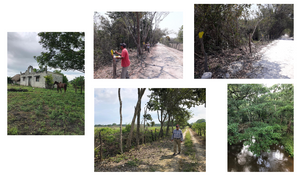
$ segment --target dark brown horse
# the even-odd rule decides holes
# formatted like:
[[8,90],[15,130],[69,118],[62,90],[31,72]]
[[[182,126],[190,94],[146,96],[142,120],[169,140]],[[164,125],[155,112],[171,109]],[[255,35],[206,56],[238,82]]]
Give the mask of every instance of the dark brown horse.
[[63,87],[66,93],[67,88],[67,84],[59,82],[59,84],[56,80],[53,85],[53,87],[56,83],[57,87],[57,89],[58,93],[60,89],[61,93],[62,93],[61,87],[62,89]]

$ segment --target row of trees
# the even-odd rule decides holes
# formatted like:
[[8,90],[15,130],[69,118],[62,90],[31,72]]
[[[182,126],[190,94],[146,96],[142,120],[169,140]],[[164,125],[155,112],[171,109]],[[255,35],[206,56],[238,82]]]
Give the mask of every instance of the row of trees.
[[206,137],[206,124],[205,119],[199,119],[194,123],[193,123],[191,127],[192,127],[193,130],[197,132],[199,136],[202,136],[202,132],[204,137],[205,135]]
[[153,12],[107,12],[106,14],[108,18],[102,15],[97,12],[94,13],[94,62],[102,64],[100,65],[110,64],[111,62],[110,50],[113,48],[119,48],[119,44],[124,42],[127,44],[127,48],[136,48],[138,57],[142,54],[142,47],[148,42],[152,44],[156,44],[160,39],[163,35],[164,37],[167,33],[167,29],[160,29],[158,26],[161,21],[170,13],[167,12]]
[[217,51],[221,51],[222,49],[235,48],[241,47],[241,46],[246,44],[249,40],[249,33],[251,39],[256,40],[276,39],[286,33],[293,37],[294,11],[294,4],[267,4],[263,5],[239,4],[194,4],[194,29],[195,51],[197,53],[201,53],[200,49],[201,45],[198,35],[198,33],[203,31],[204,33],[203,37],[205,50],[208,54]]
[[[250,145],[249,150],[259,155],[263,151],[267,151],[270,145],[285,142],[285,140],[289,138],[293,139],[294,113],[294,86],[291,84],[276,84],[271,87],[267,87],[261,84],[232,84],[228,86],[228,143],[233,145],[243,140],[245,145]],[[288,144],[284,144],[286,150],[293,156],[293,141]]]
[[[188,109],[197,105],[206,104],[206,89],[190,89],[168,88],[163,88],[159,89],[157,88],[149,89],[152,93],[147,97],[151,98],[144,109],[143,120],[140,119],[141,111],[141,100],[146,89],[144,88],[138,88],[138,99],[131,124],[130,132],[126,144],[127,148],[131,147],[132,134],[135,127],[135,123],[136,121],[137,137],[137,149],[139,146],[139,133],[141,129],[141,123],[145,124],[143,127],[145,131],[146,125],[154,124],[153,119],[150,114],[147,114],[147,110],[156,111],[158,120],[161,126],[159,136],[163,137],[164,133],[163,128],[166,122],[167,129],[166,130],[166,135],[169,131],[169,126],[173,127],[174,124],[187,125],[187,121],[191,118],[192,114]],[[118,91],[120,106],[120,146],[122,149],[122,102],[121,98],[120,89]]]

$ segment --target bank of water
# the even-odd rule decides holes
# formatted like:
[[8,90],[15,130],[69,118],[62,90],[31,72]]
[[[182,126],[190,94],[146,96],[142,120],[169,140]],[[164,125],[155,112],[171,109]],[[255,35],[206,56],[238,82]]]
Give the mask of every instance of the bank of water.
[[277,144],[279,145],[272,145],[270,148],[270,152],[262,152],[260,156],[254,155],[252,152],[248,151],[249,146],[244,146],[242,142],[234,145],[228,145],[228,172],[242,172],[240,171],[247,172],[294,172],[294,159],[288,155],[285,151],[283,145]]

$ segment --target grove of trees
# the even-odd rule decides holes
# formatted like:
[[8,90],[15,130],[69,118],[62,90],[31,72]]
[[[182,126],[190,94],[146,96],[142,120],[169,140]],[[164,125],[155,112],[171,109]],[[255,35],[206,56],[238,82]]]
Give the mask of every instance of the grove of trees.
[[105,14],[109,17],[106,17],[97,12],[94,13],[94,54],[95,70],[101,66],[111,64],[111,55],[110,53],[111,49],[119,49],[120,43],[126,43],[128,49],[133,49],[137,52],[137,56],[141,56],[143,50],[147,46],[143,45],[148,42],[152,45],[156,44],[162,36],[164,36],[168,33],[167,29],[160,29],[158,25],[169,13],[167,12],[159,12],[155,11],[153,12],[108,12]]
[[294,143],[293,139],[294,127],[294,86],[291,84],[276,84],[271,87],[267,87],[262,84],[228,84],[228,142],[230,145],[242,142],[246,145],[250,145],[249,150],[255,154],[259,155],[263,152],[267,152],[272,144],[283,144],[286,151],[292,156],[294,155]]
[[205,138],[206,134],[206,123],[205,119],[199,119],[194,123],[192,125],[192,129],[196,132],[197,132],[199,136],[204,136]]
[[246,45],[249,41],[249,34],[252,41],[253,40],[266,40],[278,38],[284,34],[288,34],[291,38],[294,33],[294,4],[256,4],[258,5],[250,4],[194,4],[194,42],[195,53],[201,54],[201,44],[198,35],[199,32],[204,32],[203,39],[206,53],[211,54],[215,52],[219,52],[224,49],[240,48],[241,46]]

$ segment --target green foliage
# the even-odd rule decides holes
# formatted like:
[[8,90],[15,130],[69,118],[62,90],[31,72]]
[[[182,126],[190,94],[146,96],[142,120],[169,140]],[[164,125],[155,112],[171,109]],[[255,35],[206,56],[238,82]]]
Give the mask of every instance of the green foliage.
[[[102,15],[97,12],[94,13],[94,50],[95,70],[104,65],[111,65],[111,58],[110,49],[120,49],[120,43],[126,43],[126,49],[136,49],[143,44],[141,42],[150,42],[152,46],[157,43],[159,39],[167,33],[167,30],[163,30],[159,28],[157,28],[158,24],[169,13],[163,12],[107,12],[106,14],[108,18]],[[139,26],[136,24],[139,23]]]
[[84,63],[85,47],[85,36],[84,32],[42,32],[37,34],[40,38],[39,44],[40,43],[44,49],[48,50],[48,52],[41,52],[41,56],[33,56],[38,63],[40,68],[47,66],[54,68],[59,68],[63,70],[76,70],[84,73],[85,71]]
[[52,88],[54,81],[53,83],[53,78],[51,73],[50,75],[48,75],[44,76],[46,84],[47,89],[48,88]]
[[[276,84],[269,88],[261,84],[230,84],[228,87],[228,144],[235,144],[240,141],[244,141],[244,145],[250,145],[249,150],[258,155],[263,151],[268,151],[270,146],[270,145],[282,142],[286,142],[283,137],[293,135],[293,130],[294,94],[294,88],[292,84]],[[293,155],[289,143],[287,143],[286,151]]]
[[8,84],[12,83],[12,77],[7,77],[7,82]]
[[68,78],[60,71],[62,70],[54,70],[53,73],[59,74],[63,76],[63,82],[61,83],[68,83]]
[[198,34],[200,31],[204,31],[203,41],[205,50],[208,54],[222,51],[222,49],[231,49],[238,48],[249,43],[249,34],[251,34],[253,40],[261,40],[274,39],[278,38],[286,32],[288,32],[290,36],[293,36],[294,12],[294,4],[266,4],[262,5],[258,4],[257,5],[243,4],[194,4],[194,47],[196,53],[201,53],[201,45]]
[[179,30],[178,34],[177,35],[177,40],[181,43],[183,43],[183,24]]

